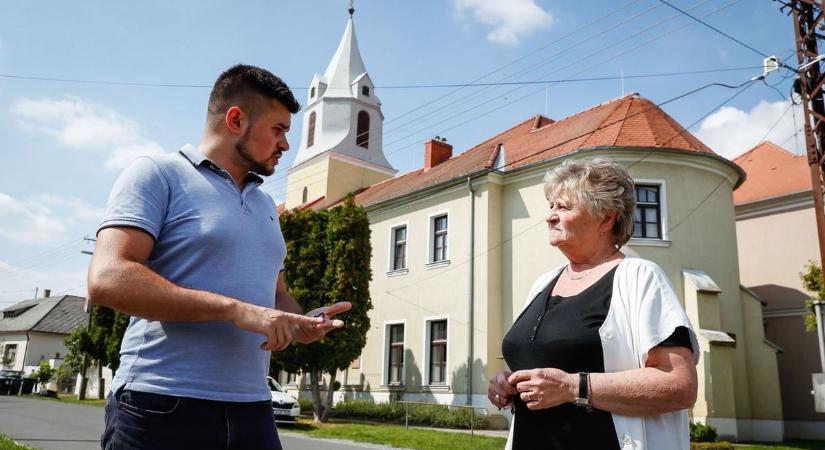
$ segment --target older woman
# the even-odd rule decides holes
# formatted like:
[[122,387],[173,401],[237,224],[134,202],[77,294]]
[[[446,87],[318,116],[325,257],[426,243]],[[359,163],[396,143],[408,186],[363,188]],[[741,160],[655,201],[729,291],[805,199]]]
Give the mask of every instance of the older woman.
[[550,205],[548,223],[551,245],[561,250],[569,262],[539,277],[528,294],[526,305],[503,340],[502,351],[511,371],[499,371],[490,382],[488,396],[497,408],[512,406],[514,416],[507,447],[514,449],[642,449],[661,450],[689,448],[688,410],[696,400],[698,345],[687,316],[663,270],[651,261],[624,256],[619,250],[633,234],[635,204],[633,180],[620,165],[603,159],[566,161],[545,176],[545,193]]

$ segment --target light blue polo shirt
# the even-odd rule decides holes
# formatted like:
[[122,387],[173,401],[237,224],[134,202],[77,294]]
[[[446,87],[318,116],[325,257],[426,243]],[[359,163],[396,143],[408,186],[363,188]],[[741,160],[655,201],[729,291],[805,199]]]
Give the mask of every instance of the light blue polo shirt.
[[[251,172],[242,192],[233,181],[229,173],[217,167],[190,145],[176,153],[137,159],[116,181],[99,229],[124,226],[142,229],[156,239],[147,266],[178,286],[218,293],[260,306],[274,307],[277,277],[285,259],[286,247],[280,228],[276,206],[270,196],[259,189],[262,179]],[[228,321],[194,322],[164,322],[132,317],[121,345],[121,364],[111,385],[114,391],[123,385],[132,390],[223,401],[245,402],[271,399],[266,379],[271,352],[259,349],[266,336],[239,329]]]

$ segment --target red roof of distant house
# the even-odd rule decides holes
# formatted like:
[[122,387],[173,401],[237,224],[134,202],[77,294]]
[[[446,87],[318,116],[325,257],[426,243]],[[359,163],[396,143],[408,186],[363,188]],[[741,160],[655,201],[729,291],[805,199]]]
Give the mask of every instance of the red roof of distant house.
[[747,179],[734,193],[734,204],[741,204],[798,192],[810,190],[812,186],[807,158],[803,155],[795,155],[766,140],[733,160],[747,173]]
[[493,167],[501,149],[504,153],[503,158],[506,171],[583,149],[599,147],[648,147],[692,151],[700,153],[713,153],[711,149],[697,139],[654,103],[636,93],[632,93],[587,109],[557,122],[539,115],[534,116],[454,157],[424,172],[422,168],[368,187],[356,195],[356,203],[365,206],[381,202],[437,184]]

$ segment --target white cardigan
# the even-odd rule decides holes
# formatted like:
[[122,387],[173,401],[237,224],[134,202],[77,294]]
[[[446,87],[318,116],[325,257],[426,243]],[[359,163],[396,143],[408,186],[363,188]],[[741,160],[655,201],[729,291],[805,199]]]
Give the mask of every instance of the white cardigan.
[[[698,363],[700,353],[695,334],[683,308],[671,284],[663,270],[653,262],[636,257],[627,257],[618,265],[614,278],[611,303],[604,323],[599,330],[603,352],[605,372],[617,372],[645,367],[648,351],[668,338],[679,326],[687,327],[690,331],[694,363]],[[611,414],[619,442],[623,450],[689,450],[688,410],[684,409],[655,416],[636,417]],[[565,267],[562,266],[539,277],[529,292],[524,308],[526,309],[530,304]],[[514,416],[506,449],[512,449]]]

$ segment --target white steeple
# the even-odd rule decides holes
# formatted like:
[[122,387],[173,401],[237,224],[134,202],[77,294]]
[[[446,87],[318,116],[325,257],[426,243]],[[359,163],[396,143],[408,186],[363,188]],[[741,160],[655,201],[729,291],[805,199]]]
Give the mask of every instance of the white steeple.
[[341,159],[391,176],[396,172],[387,161],[382,148],[383,117],[380,100],[375,96],[374,85],[367,72],[358,47],[352,16],[354,10],[350,4],[350,16],[338,47],[323,75],[315,74],[309,86],[307,105],[304,109],[301,143],[290,173],[324,155]]
[[341,89],[343,93],[348,90],[357,77],[367,72],[359,51],[352,18],[348,20],[344,34],[334,55],[324,73],[324,77],[327,81],[329,88],[336,89]]

